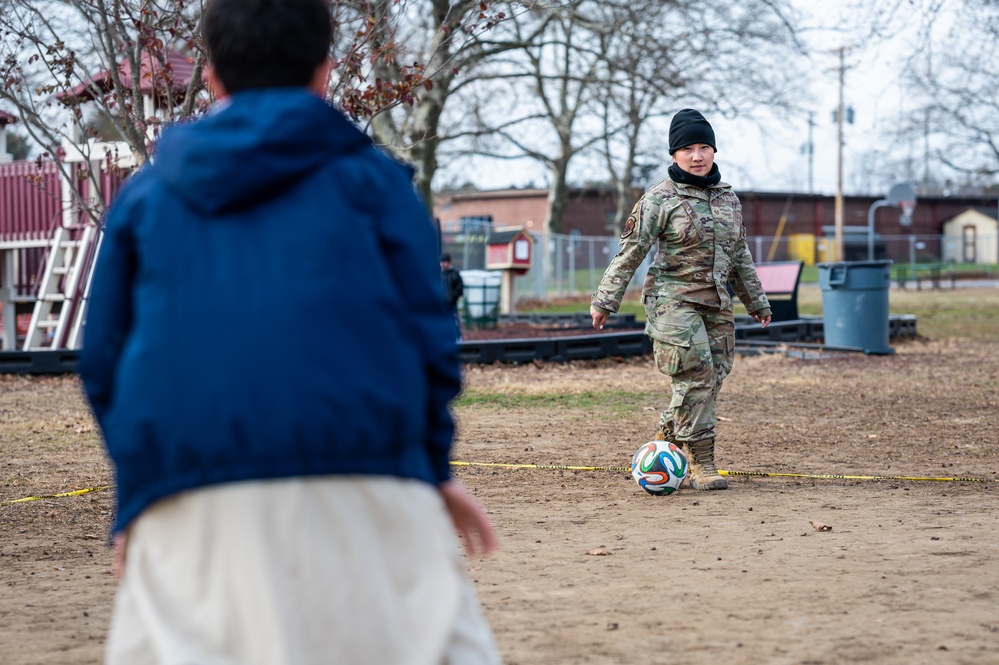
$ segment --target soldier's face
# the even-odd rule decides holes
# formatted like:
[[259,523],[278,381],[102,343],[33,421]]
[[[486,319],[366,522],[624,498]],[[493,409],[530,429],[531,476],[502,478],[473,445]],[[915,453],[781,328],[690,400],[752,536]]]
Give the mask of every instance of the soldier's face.
[[673,154],[674,160],[682,170],[695,175],[702,176],[706,176],[710,171],[712,167],[714,158],[714,150],[709,144],[692,144],[679,149]]

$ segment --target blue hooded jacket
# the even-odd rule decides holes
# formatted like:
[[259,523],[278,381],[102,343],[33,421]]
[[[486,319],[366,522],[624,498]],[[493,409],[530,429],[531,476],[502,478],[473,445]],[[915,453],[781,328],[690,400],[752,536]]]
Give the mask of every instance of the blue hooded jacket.
[[329,105],[302,88],[239,92],[208,117],[164,131],[154,162],[130,179],[108,213],[89,305],[79,371],[115,468],[118,505],[113,531],[122,530],[152,502],[179,491],[234,481],[334,474],[386,475],[440,483],[448,478],[453,425],[448,405],[461,386],[453,322],[444,308],[435,230],[411,182],[411,171],[378,151],[367,138]]

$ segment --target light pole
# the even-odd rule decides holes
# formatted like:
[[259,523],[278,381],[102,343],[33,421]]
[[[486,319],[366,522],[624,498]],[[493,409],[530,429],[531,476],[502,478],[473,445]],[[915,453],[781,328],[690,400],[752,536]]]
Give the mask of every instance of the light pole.
[[834,261],[842,261],[844,257],[844,219],[843,184],[843,149],[844,145],[843,130],[844,123],[853,124],[853,109],[845,107],[844,100],[845,75],[846,71],[845,56],[847,48],[842,46],[838,49],[839,61],[838,75],[839,87],[838,107],[834,115],[837,125],[837,186],[834,204]]
[[834,261],[842,261],[844,257],[843,203],[842,181],[843,177],[843,129],[844,111],[843,92],[845,75],[844,48],[840,46],[839,53],[839,98],[836,116],[837,124],[837,186],[834,203]]
[[874,260],[874,240],[875,212],[878,208],[888,206],[901,208],[903,217],[902,224],[906,226],[910,225],[917,194],[911,185],[904,183],[893,185],[889,192],[887,198],[875,201],[869,208],[868,217],[868,260]]

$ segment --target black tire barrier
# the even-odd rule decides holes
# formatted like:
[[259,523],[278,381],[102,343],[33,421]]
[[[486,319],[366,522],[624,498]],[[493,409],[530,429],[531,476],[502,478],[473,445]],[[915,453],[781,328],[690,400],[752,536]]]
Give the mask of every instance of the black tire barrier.
[[[552,362],[566,362],[572,360],[590,360],[608,357],[626,357],[651,353],[653,345],[640,326],[626,332],[585,333],[591,322],[588,314],[553,314],[532,321],[529,315],[509,320],[569,327],[574,320],[585,321],[585,327],[580,326],[580,335],[543,338],[521,338],[460,341],[460,358],[464,364],[523,363],[535,361]],[[736,344],[766,346],[782,344],[806,343],[820,349],[823,338],[823,321],[821,317],[809,317],[791,321],[772,322],[765,329],[749,317],[740,316],[736,318]],[[890,315],[889,320],[889,333],[891,338],[916,337],[916,315]]]
[[[599,333],[589,332],[591,321],[588,314],[563,314],[559,315],[539,315],[539,319],[526,322],[571,327],[574,321],[581,321],[586,325],[578,325],[580,335],[550,337],[498,339],[459,342],[459,355],[462,363],[469,364],[548,362],[566,362],[574,360],[591,360],[608,357],[627,357],[652,353],[652,344],[633,315],[619,317],[618,327],[632,329]],[[793,321],[773,322],[765,329],[748,317],[736,317],[736,342],[749,346],[767,346],[800,343],[811,345],[823,340],[823,320],[819,317],[810,317]],[[41,351],[0,351],[0,373],[33,374],[68,374],[77,372],[78,352],[73,350],[45,350]],[[916,315],[890,315],[889,320],[890,338],[916,337]]]
[[77,372],[78,352],[73,350],[45,350],[41,351],[6,351],[0,352],[0,373],[33,374],[39,375],[46,374],[62,374],[73,373]]
[[[592,318],[588,312],[578,312],[574,313],[529,313],[501,314],[498,318],[499,324],[509,324],[524,323],[534,325],[541,325],[553,327],[587,328],[592,326]],[[605,329],[643,327],[643,323],[636,320],[635,314],[625,314],[616,313],[610,314],[605,325]]]

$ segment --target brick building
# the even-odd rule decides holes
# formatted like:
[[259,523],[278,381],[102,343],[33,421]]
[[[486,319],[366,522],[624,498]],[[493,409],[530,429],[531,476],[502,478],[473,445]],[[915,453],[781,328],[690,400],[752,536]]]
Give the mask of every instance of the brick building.
[[[833,196],[778,192],[738,192],[743,205],[743,214],[748,236],[770,238],[777,234],[782,216],[787,216],[780,232],[782,237],[809,236],[819,240],[833,236],[835,201]],[[547,189],[511,189],[440,194],[435,199],[434,212],[445,228],[459,224],[462,219],[489,219],[494,226],[524,226],[534,233],[541,233],[547,204]],[[918,199],[910,226],[902,226],[899,208],[880,207],[875,210],[875,232],[880,237],[878,255],[899,258],[908,250],[902,244],[889,242],[895,249],[885,248],[885,241],[913,236],[938,236],[944,233],[944,223],[969,208],[996,210],[996,197],[959,197],[927,196]],[[613,220],[616,205],[614,189],[606,188],[571,189],[562,232],[591,236],[616,235]],[[867,196],[846,196],[844,200],[844,229],[849,235],[847,242],[855,245],[857,255],[866,252],[866,232],[870,207],[881,197]],[[925,250],[932,253],[939,248],[931,244]],[[864,258],[847,254],[847,259]]]
[[[462,219],[489,219],[495,227],[510,226],[523,226],[533,233],[542,233],[546,214],[548,189],[510,189],[440,194],[434,197],[434,214],[445,228],[457,226]],[[585,236],[601,236],[614,235],[613,222],[616,206],[616,193],[608,188],[584,188],[570,190],[563,230],[564,234],[576,231]]]

